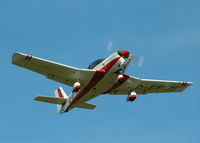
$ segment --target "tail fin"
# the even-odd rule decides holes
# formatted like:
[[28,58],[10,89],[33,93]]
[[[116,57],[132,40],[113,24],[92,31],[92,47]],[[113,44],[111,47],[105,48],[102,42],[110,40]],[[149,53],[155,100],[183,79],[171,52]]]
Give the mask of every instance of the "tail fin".
[[55,96],[61,98],[68,98],[68,97],[62,88],[63,87],[59,87],[59,88],[55,90]]
[[[62,88],[63,87],[59,87],[59,88],[55,90],[55,96],[61,98],[65,98],[66,100],[66,102],[69,102],[69,98],[68,97]],[[62,113],[63,111],[63,107],[64,105],[62,105],[58,104],[57,107],[57,111],[58,113]],[[65,103],[66,106],[67,103],[66,103]]]

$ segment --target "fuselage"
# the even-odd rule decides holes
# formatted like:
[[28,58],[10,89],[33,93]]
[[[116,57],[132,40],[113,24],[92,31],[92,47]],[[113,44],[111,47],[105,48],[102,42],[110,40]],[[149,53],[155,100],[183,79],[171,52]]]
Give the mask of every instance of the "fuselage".
[[[101,94],[103,94],[110,90],[112,90],[113,86],[116,87],[123,83],[122,81],[120,84],[116,82],[119,75],[123,75],[127,67],[131,60],[131,56],[129,52],[127,51],[120,51],[114,53],[97,65],[92,69],[96,71],[87,85],[87,86],[80,90],[74,97],[70,102],[70,103],[65,110],[66,111],[68,111],[75,107],[79,104],[83,103]],[[117,76],[108,76],[111,74],[115,74]],[[125,76],[125,80],[129,77]]]

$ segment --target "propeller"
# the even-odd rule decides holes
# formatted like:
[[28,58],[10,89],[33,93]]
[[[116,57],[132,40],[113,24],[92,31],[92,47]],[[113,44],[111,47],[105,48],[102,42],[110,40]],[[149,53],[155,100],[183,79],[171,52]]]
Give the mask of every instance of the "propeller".
[[142,56],[137,57],[139,56],[133,56],[132,54],[132,61],[136,63],[138,67],[142,67],[144,62],[144,57]]
[[107,47],[106,48],[107,51],[112,52],[117,52],[118,50],[117,46],[113,44],[115,43],[114,42],[110,40],[108,43]]
[[[132,56],[131,60],[135,63],[136,63],[138,67],[142,67],[144,62],[144,57],[142,56],[138,56],[132,55]],[[106,48],[107,51],[111,52],[115,52],[120,51],[118,47],[114,44],[114,42],[110,40],[108,43],[107,47]]]

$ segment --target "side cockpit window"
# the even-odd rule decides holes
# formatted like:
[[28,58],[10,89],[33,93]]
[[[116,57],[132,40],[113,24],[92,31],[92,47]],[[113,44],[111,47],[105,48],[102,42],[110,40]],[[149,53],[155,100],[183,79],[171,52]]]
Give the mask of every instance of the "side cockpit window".
[[93,62],[89,65],[88,69],[92,69],[102,62],[104,59],[99,59]]

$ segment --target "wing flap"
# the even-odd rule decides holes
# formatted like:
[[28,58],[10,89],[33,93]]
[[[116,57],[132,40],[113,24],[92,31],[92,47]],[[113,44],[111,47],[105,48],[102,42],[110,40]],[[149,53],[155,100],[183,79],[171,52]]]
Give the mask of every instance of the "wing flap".
[[96,108],[96,105],[85,102],[86,103],[83,103],[75,107],[87,109],[93,110],[92,109]]
[[42,102],[50,103],[57,104],[63,104],[67,101],[66,100],[65,98],[51,97],[43,96],[39,96],[35,98],[34,99],[34,100]]

